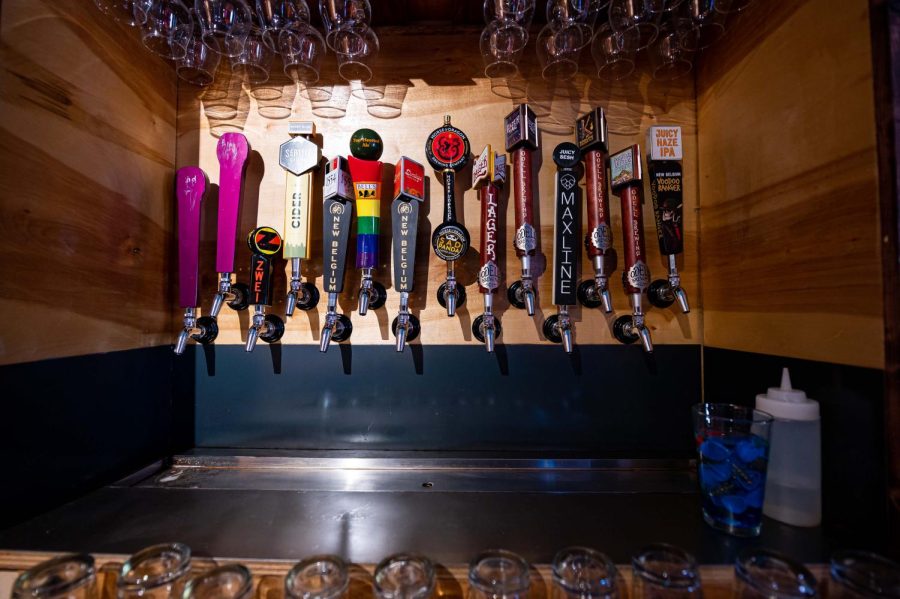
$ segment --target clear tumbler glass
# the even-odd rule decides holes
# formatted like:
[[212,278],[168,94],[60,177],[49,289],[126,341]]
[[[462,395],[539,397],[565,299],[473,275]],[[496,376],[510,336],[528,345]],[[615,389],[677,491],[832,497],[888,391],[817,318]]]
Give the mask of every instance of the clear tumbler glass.
[[559,551],[554,558],[552,568],[554,586],[552,599],[618,599],[619,595],[617,584],[618,573],[616,567],[606,555],[590,548],[580,547],[571,547]]
[[831,599],[866,599],[888,597],[895,598],[900,597],[900,564],[874,553],[859,551],[842,551],[833,555],[830,561],[831,579],[827,595]]
[[423,556],[414,554],[400,553],[388,557],[381,561],[376,568],[374,576],[374,586],[375,594],[378,599],[426,599],[432,596],[435,586],[435,576],[433,564],[429,559]]
[[693,407],[694,430],[699,458],[699,478],[704,519],[712,527],[736,536],[758,536],[760,532],[769,450],[769,439],[773,417],[766,413],[752,408],[728,404],[698,404]]
[[19,575],[13,585],[11,599],[97,599],[98,595],[94,559],[90,555],[80,554],[71,554],[62,556],[45,561]]
[[764,549],[753,549],[743,552],[737,559],[735,565],[735,587],[734,598],[739,599],[772,599],[811,598],[816,596],[816,579],[806,567],[779,553]]
[[632,558],[633,580],[632,599],[689,599],[702,597],[702,591],[697,562],[692,555],[677,547],[665,544],[655,544],[645,548]]
[[182,58],[193,29],[192,15],[186,6],[179,0],[152,0],[148,7],[146,18],[141,24],[141,30],[142,42],[147,49],[166,59],[175,60]]
[[519,555],[510,551],[499,549],[485,551],[474,558],[470,563],[468,576],[469,586],[468,599],[525,599],[530,585],[529,564]]
[[243,51],[245,41],[254,25],[253,13],[245,0],[195,0],[194,6],[201,28],[204,43],[213,50],[227,57],[236,57]]
[[191,550],[186,545],[178,543],[152,545],[132,555],[121,567],[117,581],[117,599],[128,599],[142,597],[157,599],[175,598],[181,596],[191,564]]
[[485,67],[485,76],[491,79],[513,77],[518,73],[518,65],[529,36],[525,28],[513,22],[503,21],[497,21],[491,23],[484,28],[480,38],[480,49]]
[[138,26],[145,22],[150,2],[150,0],[94,0],[95,5],[104,13],[119,22],[131,26]]
[[251,573],[245,566],[237,564],[218,567],[192,579],[188,582],[183,595],[183,599],[248,599],[252,596],[253,582]]
[[296,564],[288,574],[285,580],[285,598],[290,599],[339,599],[345,595],[349,584],[349,578],[347,565],[340,557],[333,555],[320,555],[308,558]]

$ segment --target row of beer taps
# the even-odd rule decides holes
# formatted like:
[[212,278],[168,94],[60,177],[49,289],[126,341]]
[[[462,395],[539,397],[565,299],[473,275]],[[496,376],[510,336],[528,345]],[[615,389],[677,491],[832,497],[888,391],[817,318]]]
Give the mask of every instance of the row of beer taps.
[[[243,178],[250,146],[241,133],[225,133],[218,142],[219,180],[216,269],[219,281],[209,314],[198,318],[198,283],[201,203],[208,187],[208,176],[197,166],[179,168],[176,178],[179,252],[179,301],[185,311],[174,353],[182,354],[189,338],[206,345],[218,337],[217,318],[224,304],[237,311],[254,306],[245,348],[250,353],[260,339],[270,344],[279,341],[286,330],[283,318],[265,311],[272,304],[273,264],[279,251],[292,267],[285,304],[286,316],[316,307],[321,296],[313,283],[302,280],[301,266],[311,255],[310,234],[315,172],[324,166],[323,211],[323,285],[328,297],[319,350],[326,353],[331,343],[349,340],[353,328],[349,315],[337,313],[337,297],[342,293],[352,217],[356,208],[356,266],[361,272],[358,310],[360,317],[386,304],[386,289],[373,277],[379,261],[383,141],[375,131],[361,128],[350,137],[350,156],[324,161],[312,122],[291,122],[289,128],[290,139],[279,147],[279,163],[286,175],[283,234],[271,226],[256,227],[246,237],[251,254],[250,285],[232,281]],[[552,152],[556,167],[554,209],[553,301],[558,311],[543,322],[544,337],[573,352],[575,327],[568,310],[578,302],[587,307],[613,312],[608,280],[615,267],[608,187],[621,198],[624,258],[623,285],[631,300],[632,314],[614,320],[613,335],[624,344],[639,340],[647,353],[654,349],[644,318],[643,293],[657,307],[667,307],[677,301],[685,314],[690,310],[677,268],[676,256],[683,251],[681,147],[680,126],[649,128],[647,162],[660,250],[669,259],[668,279],[651,282],[644,244],[642,217],[643,172],[638,144],[610,155],[605,112],[598,107],[577,120],[577,143],[562,142]],[[510,303],[533,316],[537,305],[532,261],[539,245],[533,218],[533,161],[539,142],[536,115],[525,103],[505,117],[505,145],[509,156],[515,219],[514,249],[521,262],[521,277],[506,290]],[[433,252],[447,264],[447,275],[436,297],[451,318],[466,301],[465,288],[455,278],[455,264],[468,253],[470,234],[456,216],[455,179],[471,158],[469,139],[446,116],[443,124],[430,134],[424,147],[427,160],[439,175],[443,189],[443,218],[431,235]],[[400,294],[399,312],[391,324],[398,353],[420,334],[421,324],[409,308],[414,279],[418,215],[425,198],[425,166],[407,157],[401,157],[394,170],[394,198],[390,206],[393,236],[393,286]],[[507,157],[486,146],[472,166],[472,187],[478,191],[481,208],[479,288],[485,309],[472,323],[473,334],[491,353],[502,331],[500,319],[493,312],[493,299],[501,278],[497,233],[501,191],[507,176]],[[594,279],[578,282],[582,173],[586,178],[588,228],[583,243],[594,270]]]

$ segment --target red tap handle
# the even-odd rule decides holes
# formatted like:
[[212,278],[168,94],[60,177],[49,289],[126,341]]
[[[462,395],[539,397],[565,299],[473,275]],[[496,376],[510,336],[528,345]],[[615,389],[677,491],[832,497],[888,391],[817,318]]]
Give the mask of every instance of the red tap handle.
[[623,271],[623,282],[626,293],[641,293],[649,286],[650,273],[646,258],[642,213],[643,195],[641,157],[639,145],[634,145],[610,156],[610,175],[612,190],[620,197],[622,218],[625,267]]
[[623,282],[626,293],[642,293],[649,284],[649,269],[646,264],[645,240],[644,236],[642,211],[643,195],[642,184],[637,182],[626,185],[617,192],[620,198],[623,228],[623,241],[625,256],[625,266],[623,272]]
[[587,255],[591,258],[604,255],[612,249],[612,238],[610,224],[610,212],[606,163],[606,153],[598,150],[592,150],[585,153],[586,188],[587,194],[587,221],[588,225],[585,237],[585,244]]
[[516,228],[515,247],[517,256],[534,255],[536,248],[536,237],[533,224],[533,203],[531,150],[520,147],[512,152],[513,172],[513,187],[515,202],[515,224]]
[[203,170],[195,166],[188,166],[178,170],[176,174],[176,189],[178,224],[179,291],[179,303],[182,308],[196,307],[198,303],[198,279],[201,204],[208,185],[207,176]]

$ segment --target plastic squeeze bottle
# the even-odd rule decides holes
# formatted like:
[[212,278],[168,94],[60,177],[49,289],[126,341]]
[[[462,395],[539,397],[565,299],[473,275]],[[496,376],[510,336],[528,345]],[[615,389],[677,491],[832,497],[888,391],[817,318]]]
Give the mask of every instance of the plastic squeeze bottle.
[[790,525],[801,526],[817,526],[821,521],[821,452],[819,403],[807,397],[804,391],[792,388],[788,368],[783,368],[780,388],[769,388],[766,394],[757,395],[756,408],[772,415],[774,419],[771,432],[770,453],[763,511],[767,516]]

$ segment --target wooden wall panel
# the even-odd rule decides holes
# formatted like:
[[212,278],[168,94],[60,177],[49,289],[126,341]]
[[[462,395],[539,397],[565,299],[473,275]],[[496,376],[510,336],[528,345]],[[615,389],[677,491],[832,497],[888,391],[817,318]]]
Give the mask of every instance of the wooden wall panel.
[[715,52],[706,53],[697,76],[701,223],[702,302],[704,309],[704,343],[709,346],[880,368],[884,367],[881,268],[871,56],[867,1],[863,0],[798,0],[791,2],[762,2],[740,21]]
[[172,269],[172,227],[174,223],[171,190],[175,152],[175,75],[170,65],[144,51],[136,32],[115,24],[87,1],[7,0],[2,3],[0,42],[0,263],[0,307],[7,316],[0,348],[0,364],[157,345],[169,342],[174,321],[168,272]]
[[[227,67],[221,67],[214,89],[204,90],[179,84],[178,166],[199,163],[214,183],[219,179],[215,150],[218,135],[227,131],[243,131],[254,150],[248,170],[241,226],[242,236],[257,223],[282,227],[284,174],[277,162],[277,147],[287,139],[287,119],[265,118],[275,111],[296,120],[313,120],[322,136],[325,156],[347,155],[350,133],[363,126],[377,129],[385,140],[384,162],[393,165],[402,154],[425,163],[424,145],[427,135],[441,124],[445,113],[468,135],[476,156],[487,142],[503,152],[503,117],[518,103],[527,99],[537,112],[541,129],[543,165],[537,184],[541,250],[546,259],[552,256],[553,147],[564,140],[574,140],[574,119],[594,105],[608,108],[613,149],[642,141],[649,124],[679,124],[684,127],[686,252],[683,268],[683,284],[698,302],[697,261],[697,152],[693,80],[689,78],[675,85],[655,85],[641,66],[634,78],[614,86],[598,81],[588,52],[582,58],[582,73],[566,84],[547,85],[537,71],[533,43],[526,48],[522,79],[515,84],[524,89],[514,100],[492,93],[490,81],[484,78],[477,44],[480,29],[471,28],[443,34],[385,28],[379,31],[383,48],[375,69],[393,100],[392,108],[368,106],[366,100],[350,97],[343,117],[330,119],[313,115],[311,101],[283,78],[261,89],[251,89],[228,77]],[[430,233],[442,216],[442,188],[428,167],[430,198],[420,222],[416,285],[410,308],[423,321],[422,344],[478,343],[471,335],[471,322],[483,309],[475,278],[477,273],[480,208],[475,191],[467,190],[457,208],[473,237],[473,246],[457,274],[467,288],[468,302],[455,318],[448,318],[434,296],[445,275],[445,264],[431,252]],[[502,317],[504,343],[545,343],[540,323],[553,312],[550,270],[539,275],[540,310],[532,320],[524,312],[508,306],[505,287],[518,278],[520,266],[511,247],[514,224],[512,206],[508,202],[501,244],[506,263],[494,311]],[[353,315],[354,343],[393,343],[390,324],[396,314],[400,297],[390,288],[390,228],[387,199],[383,198],[381,264],[375,278],[388,286],[387,306],[364,317]],[[699,306],[688,318],[668,310],[650,309],[649,324],[657,343],[700,343]],[[215,287],[214,263],[215,201],[208,202],[203,214],[204,250],[201,260],[202,306],[208,310]],[[609,330],[612,320],[597,310],[574,309],[577,343],[616,343]],[[325,308],[324,296],[316,312],[298,312],[288,324],[284,343],[318,343]],[[247,317],[225,309],[220,317],[219,343],[235,344],[246,338]],[[645,227],[652,272],[664,277],[665,265],[659,254],[647,186]],[[313,259],[303,270],[322,288],[320,215],[317,211],[314,222]],[[359,274],[351,267],[356,243],[351,239],[350,267],[340,310],[355,312]],[[622,291],[620,268],[612,276],[613,300],[619,314],[631,313]],[[330,54],[322,71],[328,85],[338,83],[334,94],[347,96],[348,87],[331,79],[337,68]],[[613,198],[615,246],[621,248],[619,199]],[[248,252],[241,246],[238,254],[239,280],[247,280]],[[284,279],[280,279],[274,312],[283,314]],[[590,275],[589,264],[583,260],[584,276]],[[388,112],[397,118],[375,118]]]

